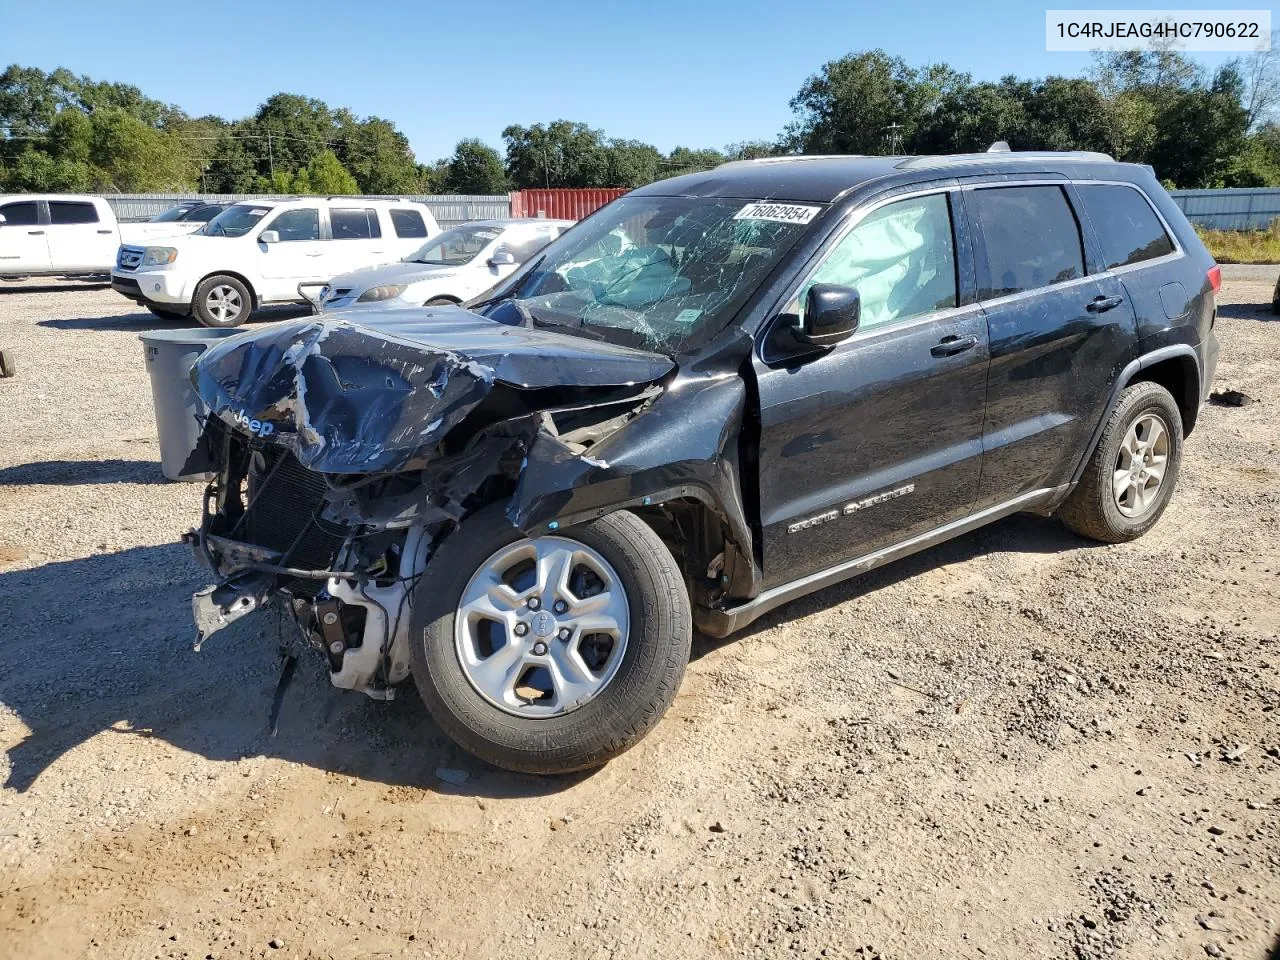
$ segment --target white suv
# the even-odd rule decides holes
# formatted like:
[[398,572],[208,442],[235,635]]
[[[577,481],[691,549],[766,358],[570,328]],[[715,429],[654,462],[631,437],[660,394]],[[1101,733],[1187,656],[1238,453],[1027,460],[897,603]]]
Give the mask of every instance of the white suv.
[[207,327],[233,327],[242,323],[261,305],[307,301],[299,286],[320,286],[335,274],[401,259],[440,231],[427,206],[404,200],[378,200],[355,197],[314,197],[283,200],[257,200],[234,203],[195,234],[171,238],[156,246],[121,245],[112,274],[112,287],[162,317],[192,315]]

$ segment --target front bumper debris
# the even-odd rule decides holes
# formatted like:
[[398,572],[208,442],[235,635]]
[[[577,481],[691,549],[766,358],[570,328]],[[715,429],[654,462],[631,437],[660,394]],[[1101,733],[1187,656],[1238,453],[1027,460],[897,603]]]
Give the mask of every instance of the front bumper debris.
[[257,610],[264,604],[272,589],[272,578],[267,574],[250,573],[201,589],[192,596],[192,611],[196,632],[193,649],[198,652],[206,639],[235,621]]

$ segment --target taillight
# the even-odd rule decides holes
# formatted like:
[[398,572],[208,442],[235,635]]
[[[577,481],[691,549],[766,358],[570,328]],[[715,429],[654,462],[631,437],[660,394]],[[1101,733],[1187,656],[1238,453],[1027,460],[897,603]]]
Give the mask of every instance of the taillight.
[[1213,293],[1217,295],[1220,291],[1222,283],[1221,267],[1216,264],[1207,270],[1207,277]]

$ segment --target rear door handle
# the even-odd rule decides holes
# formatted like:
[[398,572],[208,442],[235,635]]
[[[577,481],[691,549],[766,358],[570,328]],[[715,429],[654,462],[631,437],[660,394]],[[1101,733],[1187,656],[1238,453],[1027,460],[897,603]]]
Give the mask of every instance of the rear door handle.
[[314,252],[312,253],[307,253],[306,256],[309,257],[319,257],[324,255],[320,252]]
[[1103,313],[1121,305],[1123,302],[1123,298],[1119,296],[1100,296],[1096,297],[1086,305],[1087,311],[1098,313]]
[[33,236],[38,235],[44,235],[46,231],[40,230],[33,231],[28,231],[28,234]]
[[107,229],[102,229],[97,231],[98,234],[107,235],[112,234],[114,231]]
[[947,357],[959,354],[975,347],[978,342],[978,337],[971,335],[962,337],[955,335],[946,336],[937,344],[931,348],[931,354],[935,357]]

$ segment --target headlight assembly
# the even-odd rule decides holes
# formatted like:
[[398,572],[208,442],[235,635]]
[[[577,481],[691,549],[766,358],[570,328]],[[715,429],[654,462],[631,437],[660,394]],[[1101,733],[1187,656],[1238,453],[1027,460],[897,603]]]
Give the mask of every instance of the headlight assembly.
[[165,265],[173,263],[177,258],[178,250],[171,247],[147,247],[141,266]]
[[398,297],[405,290],[407,285],[401,284],[389,284],[372,287],[360,295],[357,301],[363,303],[381,301]]

